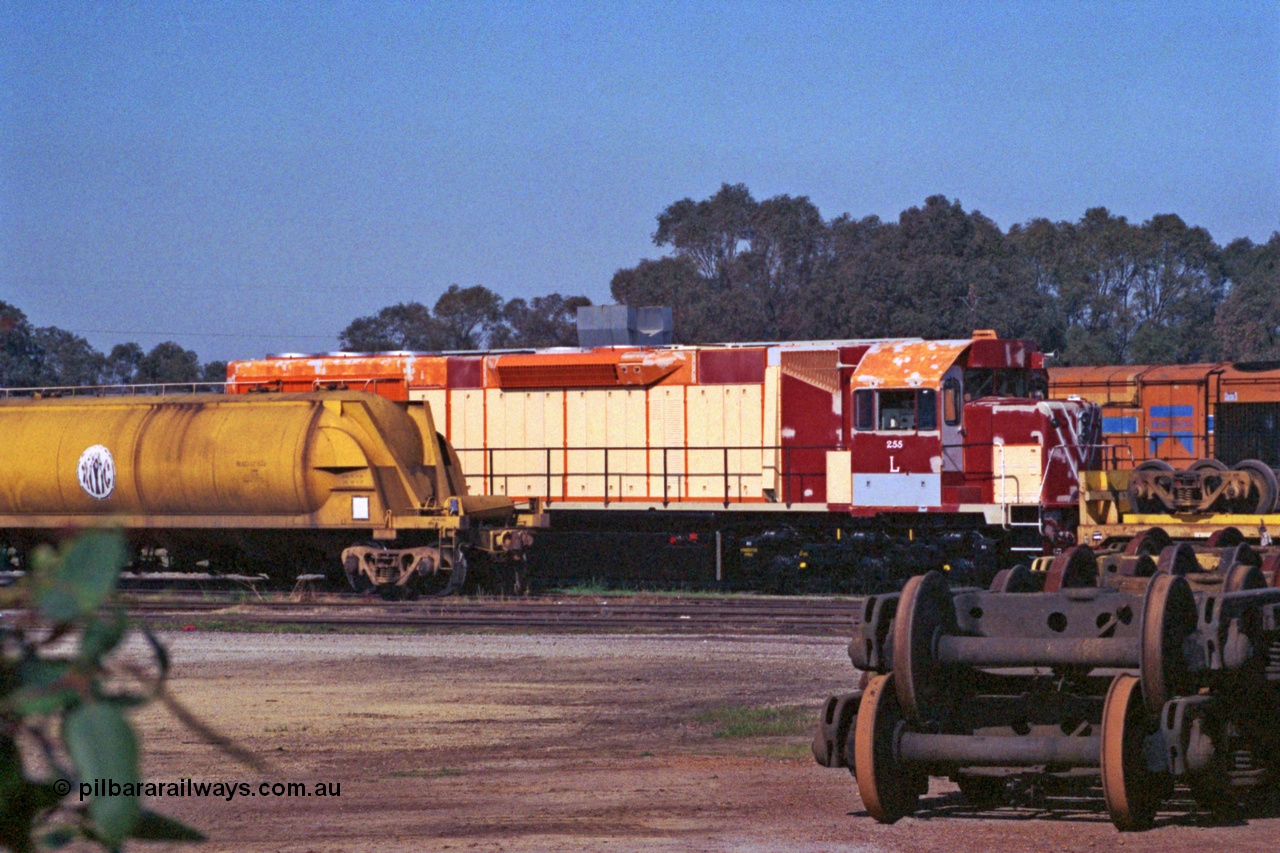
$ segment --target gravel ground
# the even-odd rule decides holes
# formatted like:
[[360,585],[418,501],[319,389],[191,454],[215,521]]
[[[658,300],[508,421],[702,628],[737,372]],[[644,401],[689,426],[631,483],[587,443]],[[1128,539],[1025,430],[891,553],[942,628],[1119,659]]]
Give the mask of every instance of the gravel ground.
[[152,806],[205,829],[211,841],[196,849],[237,851],[558,850],[856,851],[1169,849],[1219,845],[1238,850],[1275,850],[1280,818],[1251,819],[1232,826],[1212,825],[1198,816],[1170,813],[1153,832],[1122,836],[1110,825],[1099,801],[1084,801],[1059,814],[1010,809],[978,814],[963,805],[952,784],[936,780],[920,814],[886,828],[866,817],[848,772],[817,767],[808,753],[808,733],[744,738],[716,737],[714,717],[727,707],[804,706],[814,717],[827,694],[847,690],[854,677],[841,640],[790,637],[739,638],[644,635],[178,633],[164,636],[174,660],[173,692],[197,715],[269,765],[263,772],[244,767],[187,729],[161,708],[149,707],[134,717],[144,736],[145,775],[149,780],[246,783],[255,790],[262,781],[339,784],[338,797],[214,796],[152,799]]

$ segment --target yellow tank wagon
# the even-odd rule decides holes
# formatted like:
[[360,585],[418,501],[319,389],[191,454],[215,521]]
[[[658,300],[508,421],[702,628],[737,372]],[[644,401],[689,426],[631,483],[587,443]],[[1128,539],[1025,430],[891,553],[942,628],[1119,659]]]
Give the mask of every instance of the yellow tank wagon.
[[107,523],[122,526],[141,550],[162,549],[179,562],[242,565],[249,560],[269,563],[278,575],[305,570],[322,556],[333,573],[340,564],[352,586],[406,594],[423,588],[454,589],[464,580],[466,549],[513,557],[532,541],[528,528],[540,524],[539,513],[517,514],[513,501],[501,496],[469,496],[455,452],[437,432],[428,405],[401,406],[362,391],[259,395],[136,396],[107,398],[7,399],[0,402],[0,536],[19,550],[57,538],[62,531]]

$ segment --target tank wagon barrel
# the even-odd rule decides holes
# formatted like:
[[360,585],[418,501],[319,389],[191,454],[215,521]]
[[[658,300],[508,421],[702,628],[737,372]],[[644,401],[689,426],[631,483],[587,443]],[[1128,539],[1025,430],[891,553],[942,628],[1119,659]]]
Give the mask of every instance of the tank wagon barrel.
[[[64,529],[109,523],[121,526],[138,542],[205,556],[225,550],[261,551],[300,567],[299,548],[326,555],[336,568],[339,548],[372,539],[393,570],[361,560],[344,564],[353,585],[407,591],[425,580],[460,582],[467,547],[514,554],[528,544],[528,531],[517,528],[514,503],[498,496],[468,496],[455,453],[436,432],[428,406],[400,407],[372,393],[337,392],[248,396],[208,395],[0,400],[0,531],[18,546],[48,540]],[[407,548],[386,548],[399,539]]]
[[[949,775],[976,805],[999,805],[1010,788],[1029,785],[1047,788],[1100,784],[1112,821],[1122,830],[1147,828],[1175,782],[1187,785],[1199,804],[1223,814],[1248,792],[1275,788],[1280,778],[1280,588],[1268,585],[1257,554],[1241,543],[1194,551],[1185,543],[1164,545],[1156,559],[1136,548],[1129,563],[1155,569],[1147,578],[1103,571],[1089,549],[1081,547],[1058,556],[1039,581],[1056,580],[1056,591],[1034,593],[1037,577],[1020,566],[998,577],[990,590],[952,589],[937,571],[910,579],[902,592],[857,600],[849,659],[865,673],[863,689],[829,698],[815,732],[814,755],[820,765],[849,768],[871,816],[887,824],[915,811],[929,775]],[[1163,544],[1160,535],[1142,537],[1147,548]]]

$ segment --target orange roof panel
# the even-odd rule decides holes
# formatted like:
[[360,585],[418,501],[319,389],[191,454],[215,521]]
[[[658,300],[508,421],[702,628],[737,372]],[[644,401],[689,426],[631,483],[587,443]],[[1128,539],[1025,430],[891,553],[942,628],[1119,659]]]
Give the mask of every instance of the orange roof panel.
[[685,352],[598,349],[582,352],[514,354],[491,356],[485,358],[486,385],[490,387],[516,388],[606,387],[615,386],[649,386],[686,364]]
[[1126,365],[1122,366],[1088,366],[1054,367],[1049,369],[1050,397],[1057,400],[1076,395],[1085,401],[1105,405],[1137,406],[1139,396],[1139,378],[1152,367],[1148,365]]
[[860,361],[853,375],[855,386],[897,388],[935,386],[940,383],[942,376],[964,353],[972,345],[972,340],[943,340],[939,341],[915,341],[883,342],[872,345]]

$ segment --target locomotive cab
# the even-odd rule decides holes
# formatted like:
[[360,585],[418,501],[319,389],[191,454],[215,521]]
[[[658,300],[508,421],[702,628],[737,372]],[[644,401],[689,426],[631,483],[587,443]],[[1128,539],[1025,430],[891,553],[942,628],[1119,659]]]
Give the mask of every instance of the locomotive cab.
[[[870,347],[850,376],[851,412],[847,454],[833,454],[827,465],[832,504],[846,506],[852,515],[873,515],[886,511],[981,513],[987,524],[1042,527],[1041,510],[1070,511],[1076,496],[1076,475],[1096,438],[1096,406],[1081,401],[1046,401],[1047,380],[1041,354],[1027,341],[998,339],[992,332],[977,332],[972,340],[883,342]],[[850,466],[847,484],[840,482],[845,462]]]

